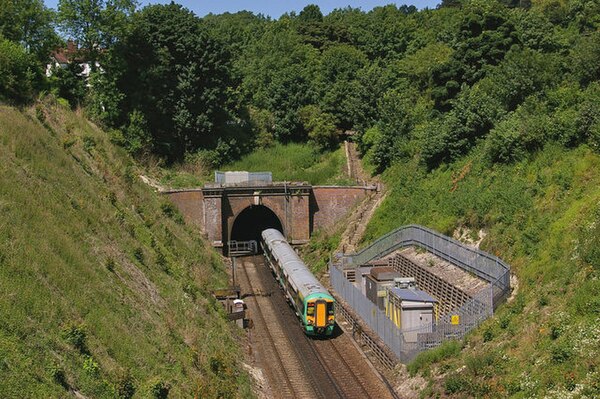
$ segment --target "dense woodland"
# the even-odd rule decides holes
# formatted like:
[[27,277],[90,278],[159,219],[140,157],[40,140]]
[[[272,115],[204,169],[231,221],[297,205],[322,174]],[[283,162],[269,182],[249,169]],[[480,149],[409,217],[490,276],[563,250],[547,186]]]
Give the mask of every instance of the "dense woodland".
[[[321,151],[335,146],[343,132],[351,130],[363,153],[379,173],[397,160],[418,158],[424,167],[431,169],[460,157],[484,140],[490,162],[511,162],[523,158],[554,140],[571,147],[585,142],[600,147],[600,84],[600,4],[597,0],[445,1],[436,9],[418,11],[415,7],[390,5],[367,12],[351,8],[338,9],[324,16],[317,5],[309,5],[300,12],[286,14],[277,20],[247,12],[199,17],[178,4],[154,5],[139,9],[133,0],[60,1],[57,12],[47,9],[41,0],[14,1],[2,0],[0,15],[0,90],[3,100],[24,103],[48,92],[67,99],[73,107],[83,106],[91,118],[112,130],[113,138],[137,155],[153,154],[169,162],[196,159],[215,166],[238,158],[242,153],[277,142],[313,142]],[[48,79],[42,73],[51,50],[60,45],[61,37],[77,40],[82,57],[100,62],[87,83],[77,76],[77,66],[57,71]]]

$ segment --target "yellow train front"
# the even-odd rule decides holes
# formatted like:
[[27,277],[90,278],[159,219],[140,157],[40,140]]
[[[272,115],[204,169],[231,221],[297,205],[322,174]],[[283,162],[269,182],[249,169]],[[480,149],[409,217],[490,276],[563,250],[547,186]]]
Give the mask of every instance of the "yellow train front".
[[305,333],[309,335],[332,335],[335,324],[335,316],[334,312],[335,300],[325,288],[315,277],[278,230],[268,229],[262,232],[264,255],[277,280],[282,287],[288,299],[301,319]]

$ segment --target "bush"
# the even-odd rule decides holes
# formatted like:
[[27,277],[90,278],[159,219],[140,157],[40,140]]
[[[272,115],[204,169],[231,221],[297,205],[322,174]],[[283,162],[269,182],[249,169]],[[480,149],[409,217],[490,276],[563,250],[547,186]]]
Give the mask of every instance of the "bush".
[[52,68],[52,74],[49,81],[53,94],[60,98],[65,99],[70,107],[74,108],[82,104],[86,93],[86,85],[85,78],[81,76],[83,69],[84,68],[75,62],[71,62],[66,68],[60,67],[56,67]]
[[447,394],[452,394],[469,390],[470,386],[470,382],[466,377],[459,374],[451,374],[445,379],[444,384],[444,389]]
[[154,379],[149,386],[149,393],[152,398],[157,399],[166,399],[172,386],[158,379]]
[[526,158],[528,154],[532,153],[542,148],[548,138],[547,117],[547,110],[545,105],[532,97],[505,119],[496,125],[490,132],[485,145],[485,151],[489,159],[494,162],[508,163]]
[[124,145],[128,152],[135,155],[139,155],[150,150],[152,141],[152,139],[148,131],[146,119],[142,113],[136,110],[129,114],[129,120],[127,125],[123,132],[123,139]]
[[67,381],[65,372],[63,368],[57,365],[53,365],[49,370],[49,374],[52,380],[56,383],[63,387],[63,388],[68,389],[69,386]]
[[134,249],[133,255],[134,257],[139,263],[144,264],[144,253],[142,248],[140,247],[138,247]]
[[115,388],[116,394],[119,399],[131,399],[134,395],[136,391],[136,387],[135,382],[131,374],[127,371],[118,377],[117,383],[115,384]]
[[39,79],[40,75],[34,58],[20,45],[5,39],[0,36],[0,100],[9,101],[11,100],[20,103],[28,101],[32,99],[35,86]]
[[93,377],[98,377],[100,374],[100,368],[98,363],[94,360],[92,356],[86,356],[84,360],[83,367],[84,371],[89,375]]
[[552,347],[551,352],[552,360],[557,363],[563,363],[569,359],[570,359],[573,354],[573,351],[569,343],[565,340],[560,341],[562,342],[558,342]]
[[62,335],[65,340],[80,352],[86,354],[88,353],[87,344],[87,333],[83,325],[70,325],[63,330]]
[[412,362],[408,364],[407,369],[411,375],[415,375],[418,371],[423,370],[430,365],[439,361],[453,357],[459,354],[462,348],[461,343],[455,340],[447,341],[436,348],[423,352],[419,353]]

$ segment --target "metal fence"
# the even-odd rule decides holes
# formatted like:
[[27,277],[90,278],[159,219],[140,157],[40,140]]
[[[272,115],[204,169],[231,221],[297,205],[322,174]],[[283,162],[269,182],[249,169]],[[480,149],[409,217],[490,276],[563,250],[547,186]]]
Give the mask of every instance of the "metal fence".
[[215,183],[222,185],[257,185],[272,184],[272,172],[248,172],[244,171],[236,172],[229,172],[215,171]]
[[[465,334],[492,315],[495,307],[508,294],[510,286],[509,274],[510,270],[509,266],[496,257],[479,250],[467,247],[457,241],[421,226],[411,225],[399,229],[383,237],[357,254],[339,254],[334,261],[330,263],[330,279],[333,288],[344,300],[396,355],[401,362],[409,362],[421,351],[440,345],[444,341],[463,338]],[[420,247],[489,282],[488,286],[455,309],[446,314],[440,315],[435,324],[411,329],[400,329],[350,281],[346,279],[344,271],[366,263],[371,260],[384,256],[399,248],[412,245]]]
[[339,258],[344,268],[355,267],[384,256],[402,247],[413,246],[420,247],[490,283],[493,288],[493,298],[494,308],[507,296],[510,290],[510,267],[499,258],[476,248],[466,246],[458,241],[422,226],[414,225],[408,225],[393,231],[382,237],[356,254],[343,254]]
[[228,241],[227,248],[228,255],[232,257],[235,256],[246,256],[256,254],[258,250],[257,240],[244,241],[240,241],[232,240]]
[[[469,331],[490,316],[493,311],[491,299],[491,286],[479,292],[476,296],[464,303],[461,307],[441,316],[437,322],[430,326],[426,326],[410,329],[400,329],[386,316],[385,312],[381,310],[362,293],[353,283],[346,279],[342,270],[332,264],[330,268],[330,279],[333,288],[365,323],[378,335],[389,349],[393,351],[400,361],[404,363],[411,361],[419,352],[435,347],[447,340],[454,339],[461,339]],[[452,316],[458,317],[456,325],[452,323]]]

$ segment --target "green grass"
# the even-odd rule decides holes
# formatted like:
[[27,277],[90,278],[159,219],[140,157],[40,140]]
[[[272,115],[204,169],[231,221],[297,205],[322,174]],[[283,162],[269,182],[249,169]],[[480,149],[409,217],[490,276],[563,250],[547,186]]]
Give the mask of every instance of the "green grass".
[[[309,144],[282,144],[278,143],[273,146],[265,149],[258,149],[244,156],[240,160],[221,166],[217,170],[226,171],[240,171],[261,172],[268,171],[272,172],[274,181],[304,181],[314,185],[352,185],[356,183],[345,176],[346,160],[343,148],[330,152],[321,153]],[[165,168],[156,168],[152,169],[152,175],[159,179],[160,183],[166,187],[176,189],[198,187],[214,180],[214,171],[206,169],[200,165],[191,163],[185,163]]]
[[[366,228],[365,243],[403,225],[413,223],[425,225],[450,235],[458,228],[466,227],[474,231],[484,230],[487,234],[481,248],[509,262],[519,281],[519,293],[513,301],[500,307],[495,316],[469,337],[461,355],[445,359],[435,359],[417,368],[435,367],[443,377],[432,375],[430,388],[442,396],[444,392],[470,397],[492,396],[535,397],[563,397],[579,384],[589,397],[600,396],[600,333],[600,265],[600,172],[600,156],[585,146],[572,149],[549,145],[530,159],[511,165],[489,165],[478,150],[466,158],[428,173],[414,163],[398,164],[386,171],[383,178],[391,192]],[[461,369],[460,373],[445,373]]]
[[428,371],[428,370],[432,363],[440,362],[442,360],[457,356],[460,352],[462,348],[461,343],[454,340],[445,342],[435,349],[422,352],[416,356],[414,360],[408,365],[407,369],[412,376],[419,372]]
[[346,163],[344,152],[341,148],[333,152],[320,153],[308,144],[278,144],[269,148],[257,150],[245,156],[239,161],[224,166],[219,170],[230,171],[248,171],[253,172],[272,171],[274,181],[305,181],[314,185],[348,185],[353,183],[345,178],[343,173]]
[[49,98],[34,109],[21,111],[0,105],[0,398],[67,397],[69,390],[76,390],[87,397],[102,398],[127,397],[128,387],[135,387],[135,397],[149,397],[161,387],[170,387],[170,397],[244,397],[251,394],[248,377],[242,370],[235,329],[224,320],[222,308],[209,297],[209,289],[228,284],[222,263],[196,231],[182,224],[178,215],[166,211],[165,199],[143,184],[137,176],[142,172],[122,150],[111,145],[106,134]]

